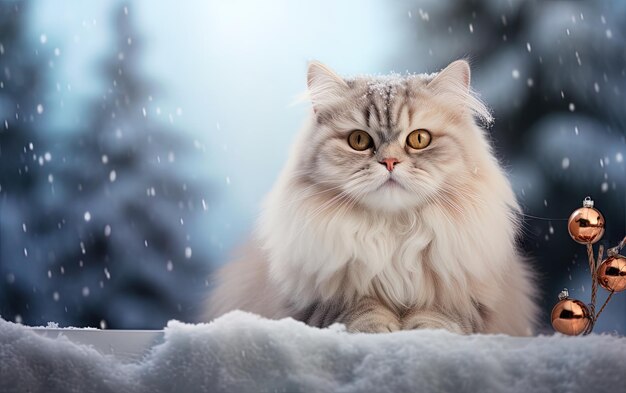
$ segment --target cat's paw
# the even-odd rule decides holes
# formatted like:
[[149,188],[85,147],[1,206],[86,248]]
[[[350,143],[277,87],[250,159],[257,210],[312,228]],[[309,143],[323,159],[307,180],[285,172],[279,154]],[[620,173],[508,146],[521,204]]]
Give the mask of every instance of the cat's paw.
[[429,329],[444,329],[456,334],[472,334],[471,327],[466,326],[459,321],[457,321],[443,314],[432,312],[417,312],[405,318],[402,322],[402,330]]
[[346,325],[347,331],[354,333],[388,333],[401,330],[402,328],[399,322],[394,320],[384,321],[373,321],[360,320],[353,322]]

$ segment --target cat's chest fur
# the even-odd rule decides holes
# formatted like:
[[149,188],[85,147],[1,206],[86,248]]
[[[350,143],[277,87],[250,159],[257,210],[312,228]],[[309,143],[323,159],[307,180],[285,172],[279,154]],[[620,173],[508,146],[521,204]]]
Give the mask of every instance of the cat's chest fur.
[[310,220],[295,214],[290,221],[289,228],[283,228],[285,235],[282,239],[290,242],[289,247],[280,246],[281,253],[270,253],[272,275],[292,300],[302,307],[311,302],[342,299],[346,301],[363,296],[377,296],[398,307],[430,303],[434,300],[437,282],[430,266],[430,247],[437,234],[417,216],[344,216],[338,217],[331,215]]
[[371,295],[376,294],[396,306],[410,306],[425,299],[420,299],[420,292],[432,289],[432,277],[430,273],[428,249],[435,236],[432,230],[416,219],[404,218],[381,218],[369,220],[353,229],[352,236],[346,236],[346,242],[343,248],[344,259],[348,261],[346,265],[346,282],[353,287],[361,286],[358,290],[358,295]]

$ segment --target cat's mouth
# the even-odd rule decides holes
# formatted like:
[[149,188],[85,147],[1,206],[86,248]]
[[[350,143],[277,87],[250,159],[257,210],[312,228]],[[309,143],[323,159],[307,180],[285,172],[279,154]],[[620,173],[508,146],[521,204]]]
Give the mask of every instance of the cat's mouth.
[[396,180],[392,177],[390,177],[378,187],[379,191],[381,189],[394,189],[399,188],[404,189],[404,186],[403,186]]

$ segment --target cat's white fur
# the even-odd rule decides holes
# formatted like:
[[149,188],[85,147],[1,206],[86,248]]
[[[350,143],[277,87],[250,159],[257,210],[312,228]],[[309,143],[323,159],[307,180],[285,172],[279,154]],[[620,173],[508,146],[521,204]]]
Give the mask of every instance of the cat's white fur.
[[[533,301],[534,287],[531,273],[516,247],[520,209],[510,185],[491,148],[483,129],[476,124],[476,118],[491,121],[490,113],[469,87],[469,67],[465,61],[456,61],[439,74],[379,78],[361,77],[344,80],[319,63],[310,64],[308,84],[314,111],[298,137],[280,177],[266,199],[255,237],[238,260],[230,263],[219,273],[206,318],[212,318],[230,310],[239,308],[273,318],[294,316],[316,303],[349,304],[360,297],[374,297],[400,314],[408,310],[437,310],[471,320],[473,332],[531,335],[537,309]],[[419,156],[422,152],[404,152],[401,143],[379,141],[370,162],[366,156],[355,156],[344,163],[338,156],[355,154],[339,139],[329,142],[338,130],[363,129],[363,102],[362,91],[398,110],[397,121],[398,141],[402,142],[410,131],[420,128],[431,130],[434,144],[440,143],[435,156]],[[415,165],[399,163],[394,173],[402,187],[384,185],[390,173],[375,161],[390,155],[403,156],[408,161],[416,158]],[[399,84],[405,87],[408,112],[392,95]],[[383,128],[383,117],[370,114],[368,133]],[[348,175],[357,167],[369,172],[356,181]],[[350,172],[342,173],[344,167],[350,167]],[[341,190],[339,197],[333,190]]]

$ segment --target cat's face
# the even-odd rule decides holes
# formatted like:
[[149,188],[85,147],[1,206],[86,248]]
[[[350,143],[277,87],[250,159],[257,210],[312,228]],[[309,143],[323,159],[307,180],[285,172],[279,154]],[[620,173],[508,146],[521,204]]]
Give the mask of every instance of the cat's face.
[[309,68],[308,81],[314,112],[314,123],[307,136],[306,146],[303,150],[302,170],[321,188],[335,191],[338,201],[361,204],[371,209],[385,211],[400,211],[413,208],[444,196],[443,191],[454,191],[455,177],[469,177],[476,171],[473,149],[480,148],[483,137],[480,130],[474,123],[474,115],[489,118],[488,110],[471,94],[469,87],[469,65],[464,61],[456,61],[437,75],[395,75],[379,77],[358,77],[344,80],[319,63],[312,63]]

